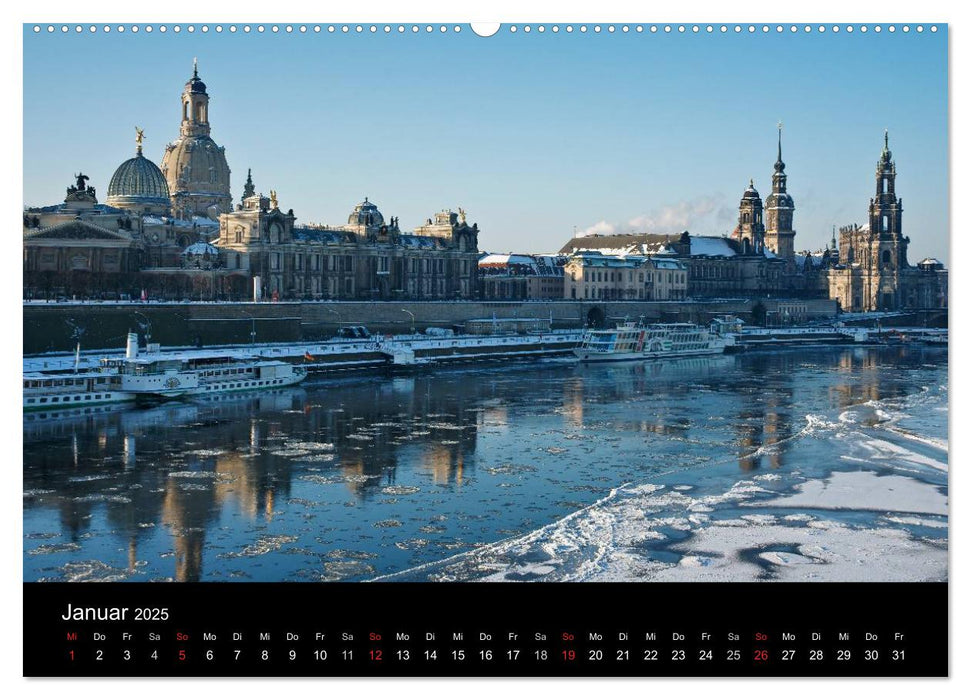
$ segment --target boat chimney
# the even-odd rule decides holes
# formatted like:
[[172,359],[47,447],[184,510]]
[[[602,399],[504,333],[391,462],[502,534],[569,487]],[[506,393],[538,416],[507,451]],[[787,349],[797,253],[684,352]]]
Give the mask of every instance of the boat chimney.
[[138,337],[137,333],[127,333],[126,355],[126,359],[132,360],[138,358]]

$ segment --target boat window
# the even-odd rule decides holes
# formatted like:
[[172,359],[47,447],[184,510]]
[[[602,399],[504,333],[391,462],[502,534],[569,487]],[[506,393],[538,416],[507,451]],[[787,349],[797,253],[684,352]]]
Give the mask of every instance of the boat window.
[[97,400],[100,400],[102,397],[102,395],[100,394],[96,394],[94,398]]
[[47,398],[45,397],[43,397],[39,399],[39,403],[45,403],[47,402]]

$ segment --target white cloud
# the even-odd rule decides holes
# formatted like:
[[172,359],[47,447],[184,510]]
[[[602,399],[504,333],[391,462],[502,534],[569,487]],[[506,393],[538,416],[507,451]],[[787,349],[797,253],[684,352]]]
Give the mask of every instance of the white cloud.
[[601,234],[605,234],[607,235],[615,233],[616,229],[615,225],[611,224],[604,220],[603,220],[584,229],[577,231],[576,236],[579,237]]
[[735,225],[736,210],[726,204],[722,195],[712,195],[699,197],[659,207],[623,222],[612,223],[602,220],[578,232],[578,236],[619,233],[678,233],[685,230],[700,234],[716,235],[730,230]]

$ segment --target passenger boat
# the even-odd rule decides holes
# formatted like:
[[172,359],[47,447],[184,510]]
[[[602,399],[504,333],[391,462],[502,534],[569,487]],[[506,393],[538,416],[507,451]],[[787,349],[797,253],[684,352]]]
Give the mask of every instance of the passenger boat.
[[134,402],[138,396],[128,391],[123,391],[121,387],[121,378],[115,373],[103,373],[95,371],[90,371],[79,374],[31,372],[23,374],[23,410],[40,410],[63,409],[93,406],[115,403]]
[[256,390],[294,385],[307,377],[307,368],[282,361],[262,358],[237,351],[215,351],[199,350],[163,353],[156,344],[146,354],[139,354],[136,334],[129,334],[125,356],[102,359],[97,370],[73,374],[62,372],[55,374],[33,373],[24,375],[24,410],[32,410],[73,407],[109,402],[159,400],[196,395],[209,395],[220,392]]
[[594,329],[586,332],[580,345],[573,352],[581,362],[599,362],[722,354],[733,341],[732,337],[727,337],[714,333],[703,327],[687,323],[641,325],[633,323],[624,323],[613,329]]

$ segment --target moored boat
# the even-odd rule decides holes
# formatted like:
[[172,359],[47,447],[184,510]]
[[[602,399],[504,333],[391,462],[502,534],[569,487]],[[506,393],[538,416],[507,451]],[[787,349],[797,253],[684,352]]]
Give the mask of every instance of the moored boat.
[[703,327],[688,323],[677,323],[644,325],[633,323],[624,323],[613,329],[593,329],[586,332],[580,345],[573,352],[581,362],[603,362],[722,354],[732,342],[732,338],[719,335]]
[[29,373],[24,375],[24,410],[65,408],[111,402],[158,400],[233,391],[259,390],[294,385],[307,377],[307,368],[282,361],[263,358],[239,352],[198,351],[161,352],[158,346],[151,346],[144,355],[139,352],[136,335],[129,334],[125,356],[103,358],[97,370],[75,373]]

